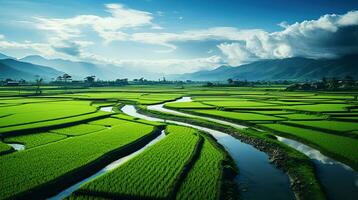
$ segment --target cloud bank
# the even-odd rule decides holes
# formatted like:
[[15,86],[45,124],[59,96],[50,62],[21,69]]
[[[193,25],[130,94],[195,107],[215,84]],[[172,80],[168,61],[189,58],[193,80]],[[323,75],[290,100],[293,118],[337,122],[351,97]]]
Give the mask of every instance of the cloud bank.
[[[240,30],[234,27],[210,27],[206,29],[190,30],[179,32],[169,32],[155,23],[155,17],[160,15],[140,10],[132,9],[120,4],[105,4],[105,10],[106,16],[90,15],[80,15],[68,18],[58,18],[34,17],[31,22],[38,31],[43,32],[47,35],[46,42],[36,42],[26,41],[22,42],[8,41],[5,36],[0,34],[0,49],[31,49],[42,55],[55,55],[60,57],[67,56],[81,60],[90,60],[96,62],[128,66],[140,69],[141,67],[149,71],[160,71],[164,73],[181,73],[214,68],[220,65],[229,65],[234,66],[262,59],[277,59],[297,56],[315,58],[330,58],[358,52],[358,11],[352,11],[341,15],[335,14],[328,14],[314,20],[308,20],[291,24],[282,21],[279,25],[283,29],[275,32],[270,32],[260,29],[252,29]],[[204,51],[212,51],[217,48],[216,55],[204,57],[185,59],[161,59],[145,60],[140,58],[136,59],[112,59],[92,53],[88,47],[97,45],[99,41],[92,41],[85,36],[89,28],[102,40],[103,44],[109,45],[115,41],[138,43],[163,47],[167,50],[160,52],[175,52],[178,47],[178,43],[205,42],[215,42],[213,47]]]

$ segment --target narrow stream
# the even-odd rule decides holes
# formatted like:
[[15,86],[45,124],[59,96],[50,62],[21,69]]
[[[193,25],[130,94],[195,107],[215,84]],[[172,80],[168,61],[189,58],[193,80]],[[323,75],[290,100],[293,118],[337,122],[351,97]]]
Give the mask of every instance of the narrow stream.
[[[247,128],[249,127],[237,124],[222,120],[208,117],[194,115],[181,112],[169,109],[164,108],[164,104],[158,104],[156,105],[151,105],[146,107],[150,110],[151,110],[169,113],[184,116],[189,117],[193,117],[203,119],[210,121],[216,122],[222,124],[231,126],[235,128],[242,129]],[[191,97],[182,97],[182,98],[175,101],[173,101],[173,103],[182,102],[190,102],[192,101]]]
[[348,200],[356,200],[358,197],[358,173],[348,166],[344,164],[330,158],[320,153],[319,151],[301,143],[293,140],[277,136],[278,140],[292,147],[308,156],[313,162],[315,166],[317,171],[317,175],[329,199],[335,200],[339,200],[343,199]]
[[[165,137],[165,131],[163,130],[160,135],[147,144],[143,147],[135,152],[131,154],[121,158],[109,164],[96,173],[89,177],[73,185],[62,191],[56,195],[50,198],[47,199],[49,200],[61,200],[69,196],[75,191],[88,182],[93,180],[98,177],[106,173],[107,173],[123,164],[129,160],[142,152],[150,146],[156,143]],[[109,112],[112,112],[112,107],[102,107],[101,110]]]
[[25,145],[17,143],[6,143],[14,149],[14,150],[18,151],[25,150]]
[[[244,143],[228,134],[222,132],[199,126],[176,121],[170,120],[166,120],[166,122],[186,126],[195,128],[209,133],[215,137],[220,144],[224,146],[236,163],[240,170],[240,175],[236,177],[237,182],[238,182],[243,190],[241,194],[242,199],[254,199],[281,200],[294,199],[294,195],[289,186],[290,185],[289,180],[287,175],[269,163],[268,156],[264,153],[247,144]],[[138,113],[134,106],[130,105],[125,105],[121,110],[126,114],[135,117],[151,121],[159,121],[163,122],[164,120],[143,115]]]
[[115,112],[113,110],[113,106],[108,106],[106,107],[100,107],[100,110],[106,112]]
[[[348,166],[324,155],[317,150],[313,148],[301,143],[294,140],[288,139],[283,137],[277,136],[278,140],[292,147],[308,156],[314,164],[317,172],[317,176],[321,183],[329,199],[334,200],[339,200],[343,199],[348,200],[354,200],[358,198],[358,173]],[[180,114],[192,117],[198,117],[195,115],[188,114],[164,108],[162,103],[158,105],[148,106],[147,108],[151,110],[159,111],[164,112],[175,114]],[[183,98],[172,102],[188,102],[192,101],[190,97],[183,97]],[[233,123],[228,122],[224,124],[232,126]],[[211,120],[213,121],[220,122],[215,119]],[[206,119],[212,119],[207,117],[203,117]]]

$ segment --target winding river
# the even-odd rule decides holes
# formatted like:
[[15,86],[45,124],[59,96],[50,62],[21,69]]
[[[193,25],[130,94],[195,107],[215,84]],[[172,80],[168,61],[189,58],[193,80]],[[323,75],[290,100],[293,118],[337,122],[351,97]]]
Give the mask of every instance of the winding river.
[[[334,200],[339,200],[343,199],[348,200],[356,200],[358,197],[358,173],[348,166],[344,164],[326,156],[317,150],[307,145],[301,143],[297,141],[278,136],[277,135],[278,140],[305,154],[311,159],[314,164],[316,168],[317,176],[321,183],[329,199]],[[208,117],[204,117],[191,114],[184,113],[177,111],[164,108],[164,104],[159,104],[146,107],[150,110],[158,111],[168,113],[190,117],[196,117],[228,125],[237,128],[246,128],[248,127],[238,125],[234,123],[229,122]],[[184,97],[172,102],[190,102],[192,101],[190,97]],[[245,176],[245,167],[243,170],[238,163],[238,165],[241,171],[240,176]],[[236,155],[229,152],[233,158]]]
[[[243,189],[240,195],[242,199],[255,199],[280,200],[295,199],[294,195],[289,186],[290,185],[288,176],[280,170],[270,164],[268,156],[264,153],[256,149],[250,145],[244,143],[228,134],[208,128],[172,120],[166,120],[166,122],[195,128],[209,133],[216,138],[219,143],[225,148],[234,160],[240,171],[240,175],[236,177],[236,181],[240,184],[241,189]],[[134,106],[130,105],[126,105],[121,110],[128,115],[139,118],[151,121],[164,121],[163,119],[155,118],[138,113]]]
[[[280,170],[269,163],[269,159],[267,155],[251,146],[240,141],[232,136],[225,133],[204,127],[172,120],[165,120],[165,122],[191,127],[210,133],[225,148],[234,160],[240,171],[239,175],[235,178],[239,185],[241,190],[240,195],[242,199],[259,199],[278,200],[295,199],[294,195],[289,186],[290,184],[288,176]],[[341,199],[354,200],[358,195],[358,175],[353,169],[322,154],[318,151],[308,146],[293,140],[277,136],[278,140],[294,148],[310,157],[315,165],[317,170],[318,177],[330,199]],[[126,162],[166,136],[163,130],[162,134],[153,140],[141,149],[125,157],[118,159],[91,176],[75,184],[49,199],[54,200],[63,199],[69,196],[84,184],[110,171]],[[189,117],[195,117],[231,126],[240,129],[248,127],[226,121],[208,117],[198,116],[164,108],[164,104],[152,105],[147,107],[148,109],[163,112]],[[151,121],[157,121],[164,122],[163,119],[151,117],[138,113],[134,106],[130,105],[125,105],[121,110],[126,114],[135,117]],[[192,101],[190,97],[184,97],[172,102],[187,102]],[[113,107],[101,107],[100,111],[113,112]]]

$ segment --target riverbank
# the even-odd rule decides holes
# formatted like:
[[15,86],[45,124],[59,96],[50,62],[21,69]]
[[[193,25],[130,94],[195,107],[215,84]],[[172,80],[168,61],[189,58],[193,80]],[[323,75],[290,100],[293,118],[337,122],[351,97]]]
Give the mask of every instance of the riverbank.
[[180,116],[149,110],[142,106],[138,106],[138,112],[150,116],[170,120],[174,120],[201,126],[224,132],[231,135],[245,143],[249,144],[266,153],[269,157],[272,163],[277,167],[285,171],[289,175],[291,182],[291,187],[297,199],[326,199],[325,195],[316,177],[314,166],[308,157],[301,153],[278,141],[274,135],[263,133],[252,129],[242,130],[238,130],[227,125],[223,125],[218,123],[197,118],[188,118]]

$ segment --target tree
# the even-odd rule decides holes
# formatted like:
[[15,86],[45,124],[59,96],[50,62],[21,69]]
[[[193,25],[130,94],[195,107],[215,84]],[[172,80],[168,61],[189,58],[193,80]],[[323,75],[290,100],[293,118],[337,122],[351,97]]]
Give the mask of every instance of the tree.
[[232,84],[233,83],[233,79],[229,78],[230,79],[227,79],[228,84]]
[[92,83],[95,81],[95,76],[88,76],[85,78],[85,82]]
[[36,95],[41,95],[42,93],[42,91],[40,87],[43,81],[43,77],[42,79],[39,75],[34,76],[37,78],[35,79],[36,85]]
[[68,74],[66,72],[62,77],[62,78],[66,83],[69,79],[70,81],[72,77]]
[[207,82],[206,85],[207,87],[211,87],[215,85],[211,82]]

